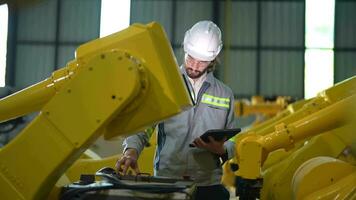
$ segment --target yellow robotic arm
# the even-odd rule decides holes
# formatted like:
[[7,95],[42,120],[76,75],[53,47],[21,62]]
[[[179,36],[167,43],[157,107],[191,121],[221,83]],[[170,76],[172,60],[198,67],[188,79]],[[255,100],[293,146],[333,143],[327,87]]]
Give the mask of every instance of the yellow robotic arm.
[[240,117],[252,115],[263,115],[265,119],[261,120],[256,119],[254,123],[254,125],[266,120],[274,116],[286,108],[291,98],[289,97],[282,97],[284,96],[277,97],[275,101],[269,101],[265,100],[263,96],[252,96],[251,101],[247,101],[243,99],[241,100],[235,100],[234,105],[235,103],[235,111],[234,109],[235,116]]
[[155,22],[147,25],[135,24],[120,32],[87,43],[79,47],[76,52],[76,58],[65,67],[53,73],[52,77],[8,97],[0,100],[0,122],[35,111],[41,111],[38,115],[16,138],[0,150],[0,194],[3,199],[45,199],[58,179],[85,150],[102,134],[107,138],[135,133],[146,128],[152,124],[174,115],[191,106],[191,101],[169,43],[161,26]]
[[295,143],[318,134],[347,125],[356,128],[353,123],[356,123],[354,117],[356,114],[356,108],[355,104],[356,100],[356,95],[353,95],[335,104],[309,116],[288,125],[282,124],[277,125],[275,131],[264,136],[252,134],[242,139],[237,146],[236,150],[238,159],[239,168],[238,175],[244,178],[251,179],[255,179],[260,177],[260,170],[269,153],[282,148],[287,150],[293,147]]
[[[356,147],[354,130],[356,129],[356,77],[353,77],[318,94],[315,98],[302,102],[302,107],[297,106],[295,112],[289,112],[283,117],[266,124],[266,126],[255,127],[236,138],[236,162],[239,168],[234,174],[239,177],[237,180],[237,185],[242,187],[242,192],[248,191],[242,195],[249,196],[248,190],[258,193],[262,187],[260,199],[288,199],[293,197],[293,194],[300,197],[308,195],[310,191],[320,190],[320,192],[316,193],[319,197],[328,199],[320,189],[329,184],[333,191],[332,194],[328,193],[330,198],[334,195],[351,194],[355,188],[355,179],[352,180],[355,174],[351,173],[346,177],[347,173],[343,173],[345,177],[342,185],[349,185],[348,190],[342,189],[336,185],[331,187],[331,183],[341,180],[342,177],[337,170],[345,171],[346,169],[355,170]],[[324,177],[329,177],[329,183],[323,184],[315,184],[320,180],[327,179]],[[321,177],[313,172],[321,171],[316,169],[323,169],[325,174]],[[326,156],[337,159],[337,162],[330,159],[325,160],[322,156]],[[304,187],[308,180],[316,181]],[[307,164],[303,163],[312,158],[315,160]],[[298,180],[292,183],[292,179]],[[254,194],[255,198],[260,194]],[[288,111],[293,104],[287,108]],[[305,170],[296,170],[301,168]],[[271,156],[274,157],[271,161]]]

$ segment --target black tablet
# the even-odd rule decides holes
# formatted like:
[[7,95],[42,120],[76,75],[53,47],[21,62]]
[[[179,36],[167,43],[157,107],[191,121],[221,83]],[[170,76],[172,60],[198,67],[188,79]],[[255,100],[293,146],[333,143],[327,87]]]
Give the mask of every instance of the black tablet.
[[[208,136],[212,136],[215,140],[219,141],[225,138],[226,136],[226,140],[228,140],[234,136],[242,130],[239,128],[235,128],[237,129],[212,129],[207,131],[202,135],[199,137],[205,142],[209,142],[209,140]],[[194,144],[190,144],[189,146],[194,147]]]

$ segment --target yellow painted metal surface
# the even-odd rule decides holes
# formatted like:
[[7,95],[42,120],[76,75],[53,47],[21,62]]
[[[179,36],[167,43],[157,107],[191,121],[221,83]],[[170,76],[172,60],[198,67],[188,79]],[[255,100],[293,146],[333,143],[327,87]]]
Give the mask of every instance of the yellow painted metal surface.
[[276,125],[282,123],[288,124],[308,116],[313,113],[318,111],[342,99],[355,93],[356,82],[356,78],[354,77],[339,83],[332,87],[319,93],[316,97],[306,100],[302,100],[287,106],[287,109],[282,112],[275,117],[269,120],[254,127],[249,131],[254,132],[260,135],[268,134],[274,131]]
[[[259,176],[260,172],[257,173],[257,168],[260,168],[263,164],[268,153],[283,148],[287,150],[293,146],[295,142],[323,133],[327,131],[344,127],[342,126],[356,128],[353,123],[355,123],[356,109],[355,103],[356,101],[356,94],[339,101],[330,106],[323,109],[309,116],[288,125],[281,124],[277,126],[275,131],[264,136],[249,134],[249,136],[241,140],[237,147],[236,151],[238,156],[238,161],[240,166],[239,175],[245,178],[254,179]],[[256,161],[255,156],[260,155],[260,159]],[[247,159],[251,161],[246,161]],[[255,153],[260,152],[262,153]]]
[[336,157],[342,152],[346,145],[340,141],[336,136],[332,134],[333,130],[331,132],[323,134],[319,136],[313,138],[304,145],[291,153],[289,156],[283,159],[279,162],[273,165],[266,168],[262,171],[262,175],[265,180],[263,186],[261,193],[261,199],[290,199],[292,192],[292,180],[295,173],[299,166],[308,160],[315,157],[321,156],[325,156]]
[[265,100],[262,96],[253,96],[250,101],[242,100],[235,100],[234,105],[235,103],[235,110],[234,112],[237,117],[243,116],[256,115],[262,115],[266,117],[266,118],[270,118],[286,108],[290,99],[290,97],[279,97],[274,101],[269,101]]
[[[153,121],[149,118],[156,118],[161,115],[159,121],[172,115],[164,115],[166,108],[179,112],[182,109],[174,104],[187,104],[186,100],[187,96],[184,86],[179,84],[182,80],[180,73],[176,67],[170,68],[166,66],[176,66],[177,64],[174,58],[172,50],[162,29],[156,24],[150,24],[150,29],[143,25],[135,24],[129,28],[115,34],[108,36],[97,41],[90,42],[78,48],[77,53],[78,60],[84,56],[90,58],[92,54],[98,51],[103,51],[108,48],[120,48],[124,49],[132,55],[139,57],[144,57],[138,64],[144,66],[149,64],[150,70],[155,71],[154,75],[149,72],[150,77],[142,82],[142,87],[146,87],[145,84],[150,84],[141,96],[146,95],[146,98],[137,98],[132,101],[127,109],[132,105],[139,105],[140,112],[125,113],[125,111],[120,115],[116,116],[112,123],[108,125],[104,137],[109,138],[116,134],[127,134],[138,131],[132,128],[138,126],[145,126],[149,125],[144,121]],[[162,91],[163,95],[157,96],[157,91]],[[145,116],[145,113],[155,113],[155,115]],[[159,53],[156,51],[152,51],[152,49],[160,49]],[[128,38],[128,35],[136,36]],[[139,49],[137,44],[140,44]],[[145,70],[143,68],[139,70]]]
[[231,168],[231,164],[235,164],[236,163],[235,159],[230,159],[224,163],[222,167],[223,169],[223,174],[221,180],[221,182],[224,186],[229,187],[235,187],[235,175]]
[[83,154],[73,165],[69,167],[66,171],[59,179],[48,195],[47,199],[58,199],[59,195],[60,195],[61,189],[63,186],[71,184],[76,181],[80,180],[80,175],[83,174],[95,174],[95,172],[104,167],[109,167],[114,168],[116,162],[119,155],[109,156],[110,157],[101,158],[97,155],[93,154],[93,152],[88,152],[88,150],[83,153]]
[[25,115],[39,110],[56,94],[73,74],[75,69],[73,65],[75,63],[69,63],[67,67],[58,70],[52,73],[51,77],[48,78],[25,89],[1,99],[0,108],[0,122],[3,121]]
[[[354,133],[356,129],[356,78],[355,76],[330,88],[318,94],[318,96],[304,103],[301,108],[289,113],[282,117],[263,127],[263,123],[256,129],[241,134],[236,140],[236,159],[240,169],[234,174],[241,177],[249,179],[263,178],[263,185],[261,193],[261,199],[292,199],[293,187],[301,187],[298,183],[293,183],[298,186],[292,186],[292,180],[295,175],[298,168],[309,159],[321,156],[328,156],[347,163],[347,165],[354,167],[356,155],[356,137]],[[326,186],[321,186],[313,191],[300,190],[300,194],[304,194],[303,198],[318,199],[334,199],[339,196],[342,199],[352,199],[355,195],[355,182],[349,177],[354,177],[351,172],[339,178],[337,183]],[[316,174],[310,173],[311,179],[316,181],[321,177],[323,173]],[[341,182],[347,184],[341,189]],[[326,187],[330,191],[327,195]],[[274,156],[270,160],[269,156]],[[332,172],[332,167],[328,170]],[[255,156],[259,156],[258,160]]]
[[330,157],[326,157],[316,157],[307,161],[300,166],[296,172],[294,177],[292,181],[293,193],[293,197],[296,199],[351,199],[351,197],[355,197],[356,187],[356,166],[353,166],[345,162]]
[[157,134],[157,130],[156,128],[154,132],[151,136],[149,142],[150,146],[144,148],[139,157],[138,161],[140,168],[140,172],[143,173],[148,173],[152,176],[154,172],[153,168],[154,164],[153,164],[155,152],[156,150]]
[[119,156],[120,155],[114,155],[112,156],[111,156],[99,159],[86,158],[78,159],[65,173],[65,174],[71,182],[79,181],[81,173],[82,174],[95,174],[95,172],[104,167],[108,167],[115,168],[116,161]]
[[[307,103],[311,100],[300,100],[289,105],[288,105],[286,109],[281,111],[275,116],[261,123],[256,125],[244,132],[235,136],[235,143],[239,143],[242,139],[246,137],[250,134],[256,134],[265,135],[267,130],[269,130],[264,127],[273,127],[277,122],[281,122],[283,118],[284,118],[294,113],[303,107]],[[263,166],[267,168],[272,165],[279,162],[289,155],[291,151],[286,152],[283,148],[270,153],[265,162]],[[223,178],[222,182],[224,185],[231,186],[233,185],[235,178],[230,176],[234,176],[234,172],[232,172],[230,167],[225,162],[223,169]],[[236,159],[230,159],[229,163],[237,164]],[[296,146],[300,146],[300,144],[296,144]]]
[[[192,105],[189,94],[185,86],[167,38],[161,26],[155,22],[147,25],[135,24],[123,31],[88,43],[78,48],[75,60],[69,62],[68,66],[55,73],[54,77],[58,82],[59,87],[47,87],[53,80],[25,89],[11,97],[20,105],[25,105],[31,101],[36,102],[36,108],[40,113],[16,138],[0,150],[0,194],[3,199],[45,199],[56,182],[63,174],[98,137],[102,134],[109,138],[122,134],[129,134],[139,130],[143,130],[150,125],[170,116],[177,114]],[[14,101],[1,99],[0,108],[7,108],[20,115],[30,111],[34,111],[33,107],[9,106]],[[0,112],[0,119],[4,120],[9,116]]]
[[335,183],[313,192],[313,193],[309,195],[304,198],[306,200],[313,200],[317,199],[328,200],[336,200],[334,199],[343,200],[352,200],[356,199],[356,171],[354,170],[353,172],[347,175],[339,180],[334,180]]

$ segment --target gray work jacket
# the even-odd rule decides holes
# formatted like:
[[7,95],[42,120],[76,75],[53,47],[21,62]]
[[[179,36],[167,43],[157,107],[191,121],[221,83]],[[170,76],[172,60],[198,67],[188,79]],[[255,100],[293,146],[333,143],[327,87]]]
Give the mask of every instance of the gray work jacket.
[[[235,128],[234,117],[234,98],[233,93],[230,88],[214,77],[212,73],[208,73],[205,81],[198,92],[196,105],[190,109],[166,120],[158,124],[157,145],[154,163],[154,171],[156,176],[164,176],[178,178],[185,176],[190,176],[200,186],[220,184],[221,180],[222,170],[217,156],[207,150],[189,147],[195,138],[200,137],[206,130],[214,129]],[[128,148],[134,148],[140,153],[148,141],[148,137],[144,132],[125,138],[124,145],[124,151]],[[230,159],[234,154],[234,143],[228,140],[225,144],[228,154]],[[186,76],[183,66],[180,71]]]

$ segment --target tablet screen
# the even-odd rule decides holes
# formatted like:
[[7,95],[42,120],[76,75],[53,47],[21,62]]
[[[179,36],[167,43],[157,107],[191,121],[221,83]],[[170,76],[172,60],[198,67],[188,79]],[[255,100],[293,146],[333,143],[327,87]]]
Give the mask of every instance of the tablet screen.
[[228,140],[234,136],[242,130],[239,128],[235,129],[212,129],[207,131],[202,135],[200,136],[204,142],[209,142],[208,136],[212,136],[215,140],[219,141],[223,139],[224,139],[225,136],[227,141]]
[[[239,128],[235,128],[237,129],[212,129],[207,131],[202,135],[200,137],[204,142],[208,143],[209,141],[209,140],[208,136],[212,136],[215,140],[220,141],[225,138],[228,140],[240,132],[242,130]],[[188,146],[193,147],[194,147],[194,144],[191,144]]]

